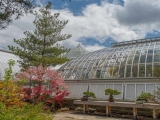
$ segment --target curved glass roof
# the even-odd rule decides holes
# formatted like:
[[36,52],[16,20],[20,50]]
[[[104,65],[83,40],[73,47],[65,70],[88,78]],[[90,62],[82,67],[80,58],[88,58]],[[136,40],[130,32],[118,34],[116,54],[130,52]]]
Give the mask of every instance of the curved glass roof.
[[107,48],[92,52],[89,53],[81,56],[68,62],[68,63],[61,67],[61,71],[64,78],[67,79],[73,79],[77,80],[88,79],[101,79],[122,78],[149,78],[153,77],[154,73],[154,68],[156,67],[160,67],[160,38],[153,38],[151,39],[144,39],[125,42],[118,43],[114,43],[112,47],[111,48]]
[[0,49],[0,80],[1,80],[5,79],[3,78],[5,73],[5,69],[9,67],[8,64],[9,59],[12,59],[16,61],[15,65],[12,67],[12,70],[13,74],[14,74],[20,71],[20,68],[17,62],[17,60],[18,60],[20,59],[13,54],[7,51],[3,50]]
[[80,43],[76,48],[70,50],[65,56],[66,57],[69,59],[73,59],[78,57],[84,54],[87,54],[88,52],[85,48],[84,49]]

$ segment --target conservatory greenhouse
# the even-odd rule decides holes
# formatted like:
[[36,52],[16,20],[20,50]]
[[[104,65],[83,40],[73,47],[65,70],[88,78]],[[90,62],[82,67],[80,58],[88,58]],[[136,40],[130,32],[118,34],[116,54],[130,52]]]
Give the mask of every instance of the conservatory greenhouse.
[[154,76],[155,69],[160,67],[160,38],[156,37],[158,38],[153,38],[136,40],[116,43],[113,43],[111,47],[103,49],[88,53],[71,60],[64,65],[60,69],[64,78],[68,85],[71,93],[69,97],[72,98],[80,98],[83,96],[83,92],[88,90],[95,93],[96,97],[100,99],[105,99],[109,98],[105,94],[104,90],[108,88],[116,89],[122,93],[115,96],[116,99],[135,100],[137,96],[141,94],[141,92],[148,92],[152,93],[158,85],[158,80]]
[[[109,98],[106,96],[104,90],[108,88],[115,89],[121,92],[121,94],[115,96],[115,99],[135,100],[137,96],[141,94],[141,92],[148,92],[153,93],[159,85],[159,81],[155,76],[155,70],[160,67],[160,37],[155,38],[151,38],[135,40],[122,42],[113,43],[110,48],[106,48],[92,52],[89,52],[83,48],[80,44],[74,49],[65,55],[69,58],[69,61],[67,62],[59,69],[65,81],[69,87],[70,94],[68,98],[75,98],[77,99],[82,98],[84,92],[88,90],[95,93],[97,99],[105,100]],[[0,78],[3,79],[4,74],[5,70],[8,66],[7,62],[10,58],[16,61],[20,59],[14,55],[10,52],[5,50],[0,50],[1,59],[0,60]],[[20,71],[17,61],[13,68],[13,73],[16,73]]]

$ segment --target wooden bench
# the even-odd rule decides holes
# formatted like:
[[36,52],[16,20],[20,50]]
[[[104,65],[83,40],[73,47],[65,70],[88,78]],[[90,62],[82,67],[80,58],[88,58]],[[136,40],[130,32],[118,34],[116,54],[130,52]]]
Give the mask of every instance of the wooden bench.
[[79,104],[83,105],[83,113],[85,114],[87,109],[88,112],[88,105],[95,105],[106,106],[106,116],[108,117],[111,112],[111,106],[124,107],[132,107],[133,109],[133,119],[136,120],[137,118],[137,108],[146,108],[153,109],[153,120],[154,120],[158,119],[156,117],[156,111],[154,110],[159,109],[160,109],[160,105],[158,104],[151,103],[137,104],[134,102],[116,102],[100,101],[88,101],[74,100],[73,104]]

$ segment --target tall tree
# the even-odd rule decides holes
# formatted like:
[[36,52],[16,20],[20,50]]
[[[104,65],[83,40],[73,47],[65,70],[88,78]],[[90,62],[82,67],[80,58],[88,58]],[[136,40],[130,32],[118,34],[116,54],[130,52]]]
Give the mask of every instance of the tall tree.
[[26,68],[29,66],[37,66],[41,65],[44,67],[52,65],[52,66],[56,66],[57,64],[61,64],[67,61],[68,59],[62,55],[70,50],[68,49],[63,48],[65,47],[59,45],[57,42],[60,41],[65,40],[71,37],[71,35],[69,34],[61,34],[61,31],[65,26],[68,22],[69,21],[63,21],[58,19],[59,13],[55,13],[54,15],[51,15],[51,3],[48,3],[47,5],[40,8],[39,12],[34,12],[35,18],[34,22],[33,22],[36,28],[33,32],[33,33],[28,31],[24,32],[24,33],[26,37],[18,40],[16,39],[14,39],[14,43],[15,42],[21,47],[8,46],[9,48],[14,54],[19,56],[21,60],[19,62],[22,68]]
[[28,11],[32,8],[32,4],[31,0],[0,0],[0,29],[3,29],[7,27],[13,20],[13,19],[17,19],[24,14],[30,12]]

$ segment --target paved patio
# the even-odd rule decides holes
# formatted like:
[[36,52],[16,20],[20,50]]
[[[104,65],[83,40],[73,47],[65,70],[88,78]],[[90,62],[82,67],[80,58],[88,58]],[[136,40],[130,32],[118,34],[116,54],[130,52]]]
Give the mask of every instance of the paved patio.
[[53,120],[133,120],[131,119],[125,119],[123,118],[124,119],[120,118],[111,118],[103,116],[88,115],[86,114],[77,114],[62,112],[55,114]]

